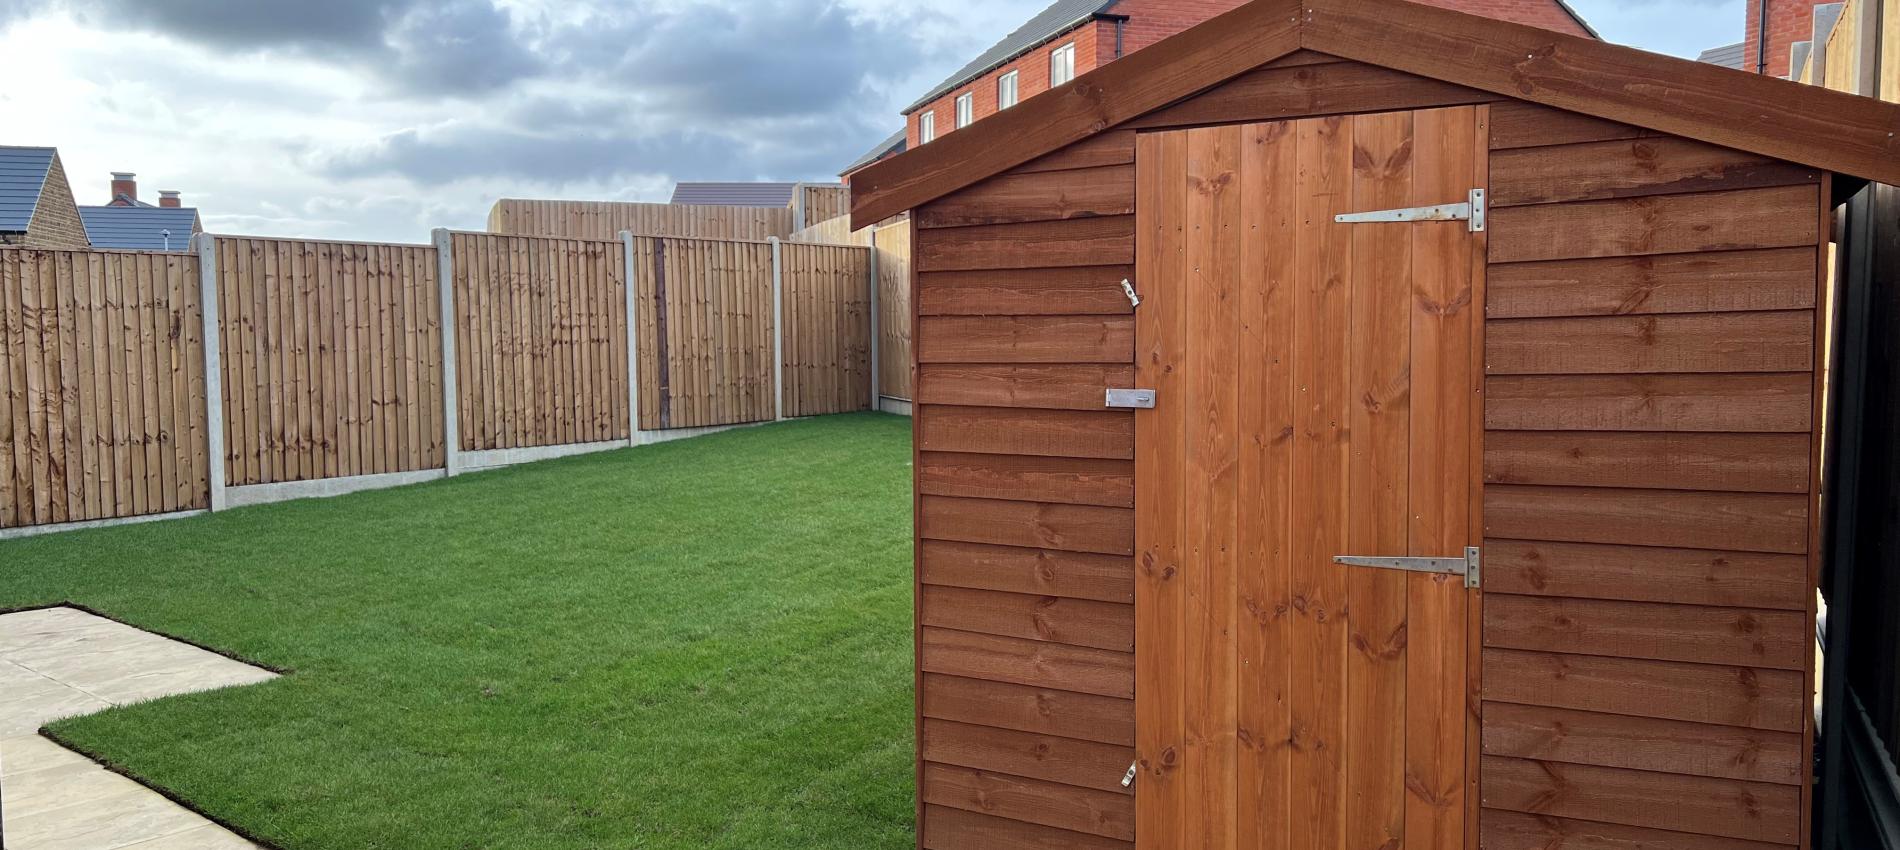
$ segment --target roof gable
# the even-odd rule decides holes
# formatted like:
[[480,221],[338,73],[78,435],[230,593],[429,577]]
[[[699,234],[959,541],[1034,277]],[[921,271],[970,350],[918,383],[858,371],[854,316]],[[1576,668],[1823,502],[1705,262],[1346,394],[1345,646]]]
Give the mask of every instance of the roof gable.
[[1553,107],[1868,179],[1900,184],[1900,106],[1526,26],[1395,0],[1258,0],[1098,69],[1009,110],[854,174],[854,222],[879,221],[1183,99],[1303,48]]
[[37,206],[56,154],[55,149],[50,147],[14,147],[0,146],[0,232],[23,233],[27,231]]

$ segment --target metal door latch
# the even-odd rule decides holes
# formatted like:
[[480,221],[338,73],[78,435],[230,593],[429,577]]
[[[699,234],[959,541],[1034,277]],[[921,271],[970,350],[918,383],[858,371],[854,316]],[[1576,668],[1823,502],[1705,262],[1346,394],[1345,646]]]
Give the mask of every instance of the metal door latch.
[[1156,395],[1155,391],[1150,389],[1107,389],[1105,407],[1120,409],[1151,409],[1155,407]]
[[1365,223],[1463,220],[1469,222],[1468,229],[1472,232],[1485,232],[1485,190],[1472,188],[1469,192],[1467,203],[1445,204],[1354,213],[1336,215],[1334,221],[1340,223]]
[[1121,787],[1126,788],[1131,787],[1137,775],[1138,761],[1131,764],[1121,780]]
[[1139,307],[1141,301],[1130,279],[1122,279],[1121,284],[1126,296],[1131,301],[1131,307]]
[[1463,576],[1466,588],[1480,588],[1481,560],[1479,547],[1467,547],[1463,558],[1392,557],[1384,556],[1335,556],[1333,560],[1342,565],[1378,568]]

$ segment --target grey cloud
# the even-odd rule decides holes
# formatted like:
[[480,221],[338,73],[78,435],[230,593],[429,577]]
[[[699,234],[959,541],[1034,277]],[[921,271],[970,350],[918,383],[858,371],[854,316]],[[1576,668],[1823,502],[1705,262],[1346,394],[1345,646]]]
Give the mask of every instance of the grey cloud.
[[438,5],[418,6],[402,17],[386,34],[386,44],[396,61],[390,72],[409,90],[425,93],[464,93],[492,90],[541,72],[544,62],[527,48],[509,15],[486,0],[452,0]]
[[339,179],[399,175],[424,185],[440,185],[471,177],[498,177],[559,183],[609,179],[631,175],[667,173],[676,167],[736,162],[741,150],[728,139],[684,132],[632,138],[601,134],[545,136],[507,128],[469,128],[425,133],[410,129],[383,138],[369,148],[320,156],[315,164],[321,171]]
[[228,48],[261,48],[291,46],[316,46],[370,51],[381,47],[383,32],[393,16],[398,15],[421,0],[199,0],[72,0],[67,4],[102,28],[120,28],[126,25],[163,32],[185,40]]

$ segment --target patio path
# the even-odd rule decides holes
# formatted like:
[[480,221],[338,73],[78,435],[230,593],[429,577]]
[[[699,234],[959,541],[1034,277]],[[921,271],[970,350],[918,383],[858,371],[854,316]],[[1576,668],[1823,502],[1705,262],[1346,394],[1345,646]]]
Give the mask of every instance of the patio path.
[[276,674],[211,652],[71,608],[54,608],[0,615],[0,845],[13,850],[239,850],[257,846],[148,789],[36,734],[46,722],[160,697],[265,681]]

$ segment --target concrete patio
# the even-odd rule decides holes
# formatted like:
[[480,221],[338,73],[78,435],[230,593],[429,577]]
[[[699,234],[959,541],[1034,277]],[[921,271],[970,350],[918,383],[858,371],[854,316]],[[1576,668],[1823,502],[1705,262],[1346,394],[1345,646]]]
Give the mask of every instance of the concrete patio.
[[0,845],[15,850],[223,850],[257,846],[154,792],[36,734],[38,729],[51,721],[166,696],[260,682],[276,677],[274,673],[73,608],[52,608],[0,615]]

